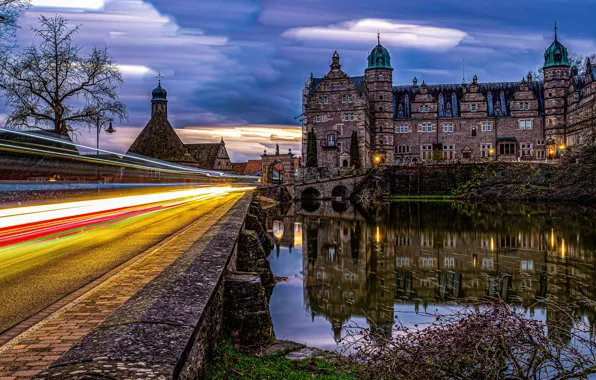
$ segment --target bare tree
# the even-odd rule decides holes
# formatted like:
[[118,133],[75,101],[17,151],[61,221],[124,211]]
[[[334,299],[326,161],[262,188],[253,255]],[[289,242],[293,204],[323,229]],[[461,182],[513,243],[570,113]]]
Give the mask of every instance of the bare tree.
[[18,26],[17,22],[20,14],[29,6],[29,2],[26,0],[0,0],[0,58],[3,54],[2,51],[9,47],[14,46],[14,39]]
[[31,127],[43,129],[51,128],[55,133],[63,134],[75,130],[75,126],[92,125],[96,123],[98,118],[103,120],[114,117],[125,118],[127,114],[125,105],[118,100],[118,93],[123,83],[121,73],[106,49],[94,47],[88,55],[84,55],[81,48],[74,42],[80,27],[68,28],[66,19],[58,15],[52,18],[40,16],[40,26],[31,28],[33,34],[42,40],[39,45],[33,45],[9,57],[0,72],[0,89],[5,96],[7,105],[12,111],[5,124],[10,127]]
[[357,350],[352,358],[363,367],[367,375],[376,379],[559,379],[584,378],[596,372],[596,343],[593,338],[592,329],[570,309],[549,303],[550,313],[557,316],[546,323],[527,318],[522,310],[517,310],[499,299],[488,304],[455,310],[451,313],[435,314],[424,314],[429,320],[426,325],[409,327],[397,321],[393,331],[355,330],[348,336],[349,346]]

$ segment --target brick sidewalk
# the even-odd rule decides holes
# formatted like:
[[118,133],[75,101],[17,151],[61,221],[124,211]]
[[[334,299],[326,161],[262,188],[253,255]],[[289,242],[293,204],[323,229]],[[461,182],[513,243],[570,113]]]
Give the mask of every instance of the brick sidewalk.
[[97,326],[108,316],[159,274],[188,248],[233,206],[242,194],[239,194],[226,203],[205,215],[181,231],[125,263],[108,274],[109,278],[14,338],[0,348],[0,380],[29,378],[44,370],[54,361]]

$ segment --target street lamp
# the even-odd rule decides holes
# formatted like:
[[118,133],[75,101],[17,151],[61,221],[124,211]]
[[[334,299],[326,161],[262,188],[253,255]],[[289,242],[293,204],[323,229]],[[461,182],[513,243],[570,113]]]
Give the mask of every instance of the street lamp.
[[[97,134],[96,141],[96,155],[99,156],[99,142],[101,127],[100,119],[98,115],[96,123]],[[112,122],[114,121],[111,119],[109,119],[109,127],[104,131],[110,134],[115,133],[116,131],[113,127]]]

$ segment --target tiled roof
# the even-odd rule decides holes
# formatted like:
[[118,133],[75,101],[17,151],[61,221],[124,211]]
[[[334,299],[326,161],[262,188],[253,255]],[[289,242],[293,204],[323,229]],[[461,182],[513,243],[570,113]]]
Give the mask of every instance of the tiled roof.
[[203,144],[187,144],[186,146],[189,152],[194,159],[198,163],[198,167],[205,169],[214,169],[216,161],[221,145],[220,143],[207,143]]
[[245,168],[247,164],[248,163],[232,163],[234,174],[243,175],[244,173]]
[[261,160],[248,160],[245,167],[244,172],[243,174],[248,175],[258,175],[255,173],[259,173],[261,170]]
[[163,112],[157,112],[152,118],[136,139],[129,149],[127,154],[133,153],[166,161],[177,162],[188,162],[193,163],[195,161],[170,124]]
[[[489,115],[494,116],[491,112],[494,108],[497,101],[502,102],[501,92],[507,103],[512,99],[515,93],[520,87],[520,82],[495,82],[491,83],[478,83],[479,92],[488,97],[488,93],[492,93],[493,102]],[[455,94],[457,101],[461,103],[464,87],[468,93],[471,84],[432,84],[426,85],[429,94],[438,100],[440,94],[443,94],[445,102],[451,102],[453,94]],[[402,104],[407,94],[411,103],[414,99],[416,94],[420,92],[421,86],[405,85],[393,87],[394,104]],[[544,84],[540,81],[534,81],[528,84],[534,95],[539,101],[540,112],[542,113],[544,109]],[[511,110],[507,109],[506,116]],[[502,107],[506,107],[505,103]]]

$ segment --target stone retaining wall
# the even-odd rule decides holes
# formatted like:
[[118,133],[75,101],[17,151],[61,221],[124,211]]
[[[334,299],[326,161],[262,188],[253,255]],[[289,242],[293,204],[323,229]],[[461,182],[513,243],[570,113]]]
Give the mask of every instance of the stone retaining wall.
[[255,262],[253,270],[266,280],[271,277],[263,268],[263,261],[261,257],[238,244],[241,235],[257,252],[264,252],[271,244],[261,225],[263,216],[260,205],[252,193],[247,193],[207,232],[163,272],[119,308],[94,330],[53,363],[48,370],[39,374],[37,378],[83,379],[98,377],[124,379],[140,378],[153,379],[195,379],[200,377],[206,360],[224,327],[224,278],[227,272],[238,270],[236,262],[239,255],[242,266],[247,266],[247,256]]

